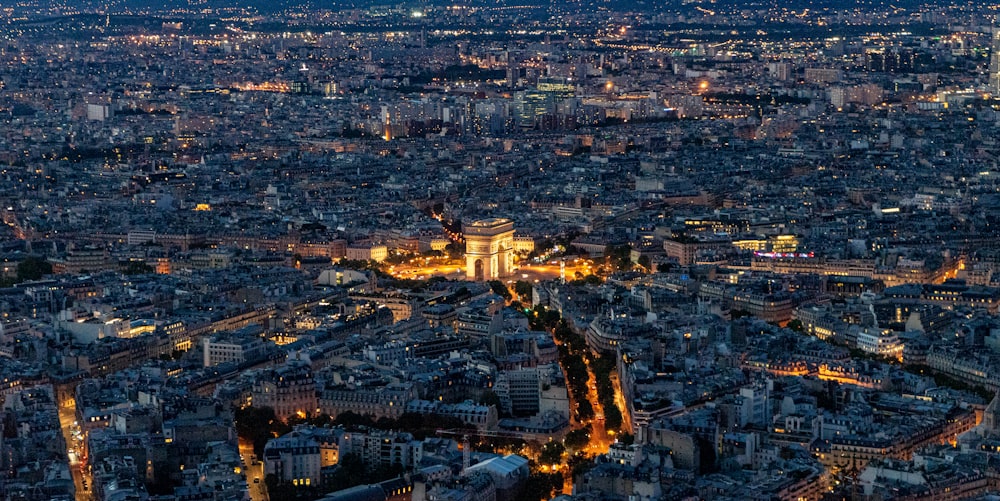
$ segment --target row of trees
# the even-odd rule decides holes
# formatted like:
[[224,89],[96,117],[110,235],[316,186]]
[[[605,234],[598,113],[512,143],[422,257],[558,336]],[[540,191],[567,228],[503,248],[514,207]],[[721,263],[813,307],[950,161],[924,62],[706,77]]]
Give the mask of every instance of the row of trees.
[[560,314],[554,310],[549,310],[537,304],[534,308],[526,312],[529,323],[529,329],[537,331],[552,331],[558,324],[561,318]]
[[567,384],[578,405],[578,415],[581,420],[593,417],[593,409],[587,398],[586,384],[589,379],[586,360],[590,359],[590,368],[594,373],[599,401],[604,410],[606,428],[617,431],[623,423],[623,417],[615,402],[614,388],[611,377],[615,367],[614,357],[601,357],[589,358],[588,348],[585,339],[570,328],[557,312],[537,307],[529,313],[529,320],[544,328],[552,330],[554,337],[559,343],[560,362],[567,378]]
[[8,287],[18,283],[40,279],[44,276],[52,273],[52,265],[42,258],[35,256],[30,256],[19,262],[16,268],[16,276],[0,280],[0,286]]
[[339,426],[349,430],[357,430],[366,428],[388,430],[396,430],[410,433],[417,439],[423,439],[443,429],[473,429],[475,428],[454,417],[432,414],[428,415],[412,413],[404,413],[397,419],[385,417],[376,418],[351,412],[344,412],[334,418],[326,414],[309,417],[292,416],[286,421],[277,418],[272,407],[250,407],[234,409],[234,419],[237,433],[239,437],[252,443],[256,455],[261,456],[268,440],[289,433],[294,426],[301,424],[311,424],[318,427]]
[[[53,272],[53,268],[51,264],[42,257],[34,256],[29,256],[17,264],[15,277],[0,279],[0,286],[7,287],[27,281],[39,280]],[[125,262],[120,263],[121,272],[127,275],[136,275],[153,273],[155,269],[143,261],[137,260],[130,260]]]
[[278,477],[272,474],[268,474],[265,479],[269,499],[276,501],[304,499],[316,499],[329,492],[334,492],[361,485],[374,484],[399,477],[405,470],[400,464],[384,465],[366,465],[360,456],[353,454],[345,454],[339,458],[337,466],[330,477],[321,485],[313,486],[297,486],[281,481]]
[[560,362],[566,377],[567,388],[573,396],[573,400],[577,406],[577,418],[581,421],[592,419],[595,415],[593,407],[587,397],[587,386],[589,375],[585,362],[580,354],[572,352],[568,345],[563,344],[558,347]]
[[559,343],[558,349],[559,361],[565,375],[567,387],[577,407],[576,412],[577,418],[582,421],[595,417],[593,407],[587,397],[587,386],[589,375],[584,357],[587,349],[585,339],[573,332],[557,311],[547,309],[537,305],[533,310],[528,312],[529,326],[535,330],[544,330],[552,332],[554,337]]
[[[480,450],[503,448],[517,450],[527,447],[540,452],[540,459],[543,464],[559,464],[567,448],[562,442],[552,442],[543,445],[536,442],[528,443],[518,439],[477,436],[475,429],[455,418],[437,415],[404,414],[397,419],[379,418],[348,412],[340,414],[335,418],[325,414],[304,418],[293,416],[285,422],[277,418],[272,408],[265,407],[248,407],[233,410],[238,436],[253,443],[255,455],[261,456],[268,440],[289,432],[297,424],[311,424],[315,426],[342,426],[348,430],[369,429],[399,430],[411,433],[419,440],[431,435],[442,429],[469,429],[470,438],[474,438],[474,447]],[[338,491],[359,485],[372,484],[398,477],[405,471],[400,465],[367,465],[356,455],[348,454],[339,458],[337,469],[319,486],[296,486],[281,482],[275,475],[268,475],[264,480],[271,500],[314,499],[326,492]],[[525,485],[514,498],[518,501],[536,501],[550,498],[550,494],[558,492],[564,483],[560,473],[544,473],[536,471],[528,479]],[[586,442],[586,430],[578,430],[567,436],[566,444],[581,448]]]
[[561,492],[564,480],[560,473],[547,473],[537,472],[531,474],[516,496],[514,497],[514,501],[537,501],[551,499],[554,493]]
[[591,364],[596,380],[596,387],[598,395],[598,399],[604,411],[606,428],[612,430],[619,430],[623,423],[623,417],[615,401],[614,387],[612,381],[612,373],[615,369],[615,362],[614,357],[608,357],[603,356],[593,359]]

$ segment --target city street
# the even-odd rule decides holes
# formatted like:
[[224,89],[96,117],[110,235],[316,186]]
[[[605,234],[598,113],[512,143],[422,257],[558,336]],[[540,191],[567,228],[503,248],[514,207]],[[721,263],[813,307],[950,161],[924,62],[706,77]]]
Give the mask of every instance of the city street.
[[244,464],[244,470],[246,474],[249,493],[252,501],[269,501],[269,499],[264,479],[265,478],[263,462],[257,461],[255,465],[253,459],[254,455],[252,445],[244,440],[240,440],[239,445],[240,454]]
[[59,408],[59,420],[65,442],[70,465],[70,471],[73,477],[76,494],[76,501],[91,501],[92,478],[87,472],[86,458],[83,454],[83,437],[76,421],[75,408],[75,399],[63,400]]
[[[452,280],[465,280],[465,262],[461,260],[450,260],[443,258],[413,258],[410,262],[394,265],[389,265],[385,269],[396,278],[405,279],[425,280],[434,277],[442,277]],[[558,279],[562,276],[563,266],[559,260],[551,260],[544,263],[524,263],[518,264],[512,275],[505,280],[511,283],[521,280],[533,283],[548,280]],[[593,265],[590,260],[578,259],[565,261],[565,272],[566,280],[570,281],[590,275],[594,273]]]
[[607,453],[610,446],[615,440],[615,436],[609,433],[605,426],[605,414],[604,409],[599,399],[596,389],[596,377],[594,373],[588,365],[588,376],[589,374],[587,397],[593,408],[595,417],[590,422],[591,428],[590,441],[586,449],[587,453],[591,455],[597,455]]

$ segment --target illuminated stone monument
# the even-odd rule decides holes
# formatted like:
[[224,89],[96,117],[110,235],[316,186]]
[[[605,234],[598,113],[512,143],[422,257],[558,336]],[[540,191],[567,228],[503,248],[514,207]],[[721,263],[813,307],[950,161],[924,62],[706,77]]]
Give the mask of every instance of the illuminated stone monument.
[[466,242],[466,275],[469,280],[492,280],[508,276],[512,273],[513,264],[514,230],[512,221],[508,219],[496,218],[480,220],[464,225],[463,231]]

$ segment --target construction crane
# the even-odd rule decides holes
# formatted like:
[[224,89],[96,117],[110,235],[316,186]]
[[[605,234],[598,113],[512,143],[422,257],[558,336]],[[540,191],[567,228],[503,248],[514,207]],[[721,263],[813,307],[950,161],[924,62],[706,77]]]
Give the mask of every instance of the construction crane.
[[437,429],[435,433],[438,435],[447,436],[462,436],[466,437],[471,436],[484,437],[513,438],[523,440],[530,440],[530,438],[526,437],[522,433],[505,431],[496,431],[472,429]]

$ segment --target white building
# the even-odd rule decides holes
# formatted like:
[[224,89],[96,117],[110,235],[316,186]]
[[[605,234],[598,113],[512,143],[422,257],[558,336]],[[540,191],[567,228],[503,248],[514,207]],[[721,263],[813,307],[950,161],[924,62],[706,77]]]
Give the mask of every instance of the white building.
[[865,328],[858,333],[857,340],[857,347],[863,351],[877,355],[901,360],[904,346],[903,342],[899,338],[897,334],[887,329],[877,329]]
[[268,441],[265,447],[263,459],[265,474],[274,474],[281,482],[290,483],[296,486],[302,485],[306,486],[319,485],[321,478],[321,456],[319,443],[313,439],[294,431],[288,434]]
[[360,432],[346,432],[340,438],[339,445],[339,453],[341,458],[349,454],[353,454],[359,457],[366,466],[370,467],[395,465],[410,468],[420,463],[423,456],[422,442],[414,440],[412,436],[408,433],[388,431],[372,430],[370,433]]
[[127,235],[127,245],[141,245],[150,242],[155,242],[156,236],[156,232],[152,230],[130,230]]
[[526,369],[503,371],[499,374],[494,390],[499,398],[503,412],[509,415],[534,415],[540,411],[541,385],[538,371],[533,368]]
[[348,246],[346,250],[346,259],[350,260],[371,261],[382,262],[388,258],[388,250],[387,246],[380,244],[376,244],[368,242],[360,242]]
[[87,104],[87,119],[94,121],[103,121],[113,117],[113,110],[109,104]]
[[517,455],[508,455],[503,457],[495,457],[471,466],[466,472],[466,475],[477,472],[483,472],[488,474],[493,480],[497,490],[503,492],[511,492],[521,483],[527,479],[530,473],[527,459]]
[[266,343],[264,339],[258,336],[218,336],[205,338],[203,342],[203,363],[205,367],[213,366],[228,362],[236,362],[241,363],[260,359],[266,353]]
[[435,414],[458,418],[467,424],[475,426],[479,430],[496,430],[498,422],[498,415],[496,407],[492,405],[480,405],[470,401],[454,404],[445,404],[438,402],[415,399],[406,403],[405,411],[424,415]]
[[122,319],[100,314],[96,312],[87,312],[78,308],[62,310],[58,315],[56,323],[60,330],[70,333],[74,343],[85,345],[93,343],[100,339],[110,337],[129,337],[130,323]]
[[765,425],[771,421],[767,411],[768,407],[768,391],[766,387],[758,386],[744,387],[740,389],[738,400],[738,418],[740,426],[746,426],[750,424]]

